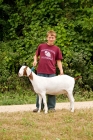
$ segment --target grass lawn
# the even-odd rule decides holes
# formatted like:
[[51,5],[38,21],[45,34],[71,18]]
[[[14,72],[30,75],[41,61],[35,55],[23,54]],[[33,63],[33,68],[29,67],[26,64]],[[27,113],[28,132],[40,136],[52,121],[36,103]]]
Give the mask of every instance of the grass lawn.
[[[36,103],[36,96],[37,96],[33,91],[29,90],[22,90],[24,91],[16,92],[14,91],[10,92],[0,93],[0,105],[15,105],[28,104],[32,104]],[[79,93],[74,95],[75,101],[92,101],[93,99],[93,92],[88,92],[86,93],[87,92],[83,93],[85,95],[83,96]],[[56,96],[56,102],[65,102],[69,101],[66,95],[60,95]]]
[[58,110],[55,112],[51,112],[47,114],[44,114],[44,112],[39,113],[27,112],[8,113],[0,113],[0,140],[93,140],[93,109],[77,110],[76,109],[74,113],[68,112],[70,111],[63,109],[65,110]]

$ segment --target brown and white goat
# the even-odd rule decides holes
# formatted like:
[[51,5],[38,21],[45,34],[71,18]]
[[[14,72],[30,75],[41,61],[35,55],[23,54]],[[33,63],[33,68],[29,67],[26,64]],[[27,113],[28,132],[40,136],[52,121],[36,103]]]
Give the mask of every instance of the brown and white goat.
[[19,71],[18,76],[19,74],[19,77],[25,76],[29,77],[29,79],[31,82],[33,86],[34,90],[39,96],[39,108],[38,112],[42,111],[41,110],[41,102],[43,98],[44,107],[45,111],[46,114],[48,111],[46,99],[46,94],[55,95],[63,94],[65,90],[66,92],[70,102],[70,108],[71,112],[74,112],[74,102],[73,91],[75,83],[75,79],[73,77],[66,75],[61,75],[49,78],[36,75],[34,72],[32,72],[30,68],[26,66],[22,66]]

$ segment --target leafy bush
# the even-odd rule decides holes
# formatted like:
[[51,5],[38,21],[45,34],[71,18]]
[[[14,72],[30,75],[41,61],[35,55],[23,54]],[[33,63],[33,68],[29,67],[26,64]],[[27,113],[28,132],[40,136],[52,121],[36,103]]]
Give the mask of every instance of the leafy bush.
[[[92,57],[93,51],[93,41],[92,43],[93,37],[93,4],[92,0],[81,0],[83,1],[77,0],[70,0],[69,2],[62,0],[55,1],[55,0],[50,1],[50,0],[41,1],[29,0],[27,1],[23,0],[19,1],[15,0],[16,1],[10,1],[10,0],[6,2],[2,0],[1,2],[0,11],[3,13],[0,17],[0,27],[4,26],[3,27],[0,33],[0,71],[0,88],[2,92],[14,90],[15,91],[23,90],[22,89],[24,85],[24,89],[31,88],[31,84],[29,84],[28,80],[24,78],[22,80],[18,78],[17,74],[20,67],[24,64],[32,68],[33,56],[39,44],[46,41],[46,32],[52,29],[56,31],[57,35],[56,45],[60,47],[63,55],[63,59],[62,64],[63,62],[64,73],[76,77],[81,75],[83,79],[76,81],[76,87],[75,92],[77,93],[80,91],[83,97],[82,89],[89,91],[93,90],[93,55]],[[58,69],[57,72],[58,74]]]

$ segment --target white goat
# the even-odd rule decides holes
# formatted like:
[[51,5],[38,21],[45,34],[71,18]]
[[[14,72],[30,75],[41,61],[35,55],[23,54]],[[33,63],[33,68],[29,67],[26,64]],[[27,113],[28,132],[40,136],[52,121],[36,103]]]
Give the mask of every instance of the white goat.
[[43,98],[44,107],[45,111],[46,114],[48,111],[46,99],[46,94],[55,95],[63,94],[65,90],[70,101],[70,108],[71,112],[74,112],[74,104],[73,89],[74,88],[75,80],[74,78],[67,75],[61,75],[49,78],[47,77],[42,77],[37,75],[33,72],[32,72],[30,68],[26,66],[22,66],[19,71],[18,75],[20,76],[18,77],[25,76],[29,77],[30,80],[33,86],[34,90],[39,96],[39,108],[38,112],[42,111],[41,110],[41,102]]

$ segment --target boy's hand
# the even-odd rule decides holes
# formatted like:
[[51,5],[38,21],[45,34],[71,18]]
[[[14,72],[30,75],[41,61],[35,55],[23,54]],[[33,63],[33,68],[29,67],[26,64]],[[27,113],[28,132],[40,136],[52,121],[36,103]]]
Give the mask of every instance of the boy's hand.
[[33,64],[33,66],[36,66],[37,65],[37,61],[34,61]]
[[65,74],[63,73],[63,69],[60,71],[60,75],[61,75]]

